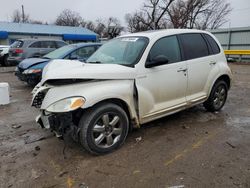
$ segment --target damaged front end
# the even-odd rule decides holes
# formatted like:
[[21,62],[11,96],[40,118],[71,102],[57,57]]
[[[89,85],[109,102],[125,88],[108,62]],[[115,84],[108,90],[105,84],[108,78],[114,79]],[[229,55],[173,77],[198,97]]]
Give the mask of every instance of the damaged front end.
[[77,125],[82,114],[82,110],[78,109],[83,106],[86,100],[82,97],[72,97],[66,98],[56,101],[52,103],[47,107],[43,107],[43,103],[49,90],[55,86],[45,84],[44,86],[38,85],[32,90],[33,98],[31,106],[40,109],[40,114],[36,117],[36,121],[42,128],[49,129],[54,132],[57,137],[61,138],[70,132],[74,139],[74,141],[78,139],[77,135],[78,129]]

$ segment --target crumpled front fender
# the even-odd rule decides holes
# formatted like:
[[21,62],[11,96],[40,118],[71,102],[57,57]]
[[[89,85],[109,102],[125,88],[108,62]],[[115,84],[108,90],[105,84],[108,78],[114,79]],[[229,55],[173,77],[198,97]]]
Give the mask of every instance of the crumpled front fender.
[[134,80],[99,80],[97,81],[93,80],[93,81],[75,84],[66,85],[51,87],[46,94],[41,106],[41,110],[46,110],[49,106],[58,101],[66,98],[75,97],[82,97],[86,100],[84,106],[82,107],[83,109],[88,108],[102,101],[109,99],[119,99],[125,102],[129,109],[131,117],[133,118],[137,117],[135,110],[134,103],[133,95],[134,91]]

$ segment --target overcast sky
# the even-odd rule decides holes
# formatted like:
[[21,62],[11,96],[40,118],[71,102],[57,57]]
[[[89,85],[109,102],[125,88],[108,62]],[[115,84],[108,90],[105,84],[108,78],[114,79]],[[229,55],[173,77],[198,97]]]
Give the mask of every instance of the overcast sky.
[[[141,6],[144,0],[0,0],[0,6],[1,4],[0,13],[0,21],[11,21],[11,15],[15,9],[21,9],[21,5],[23,4],[25,8],[25,12],[30,15],[30,18],[37,20],[47,21],[49,23],[53,23],[55,19],[60,12],[65,9],[70,9],[79,12],[82,17],[86,20],[95,20],[99,18],[105,18],[111,16],[117,17],[125,24],[124,18],[124,14],[133,12]],[[231,3],[233,10],[229,17],[230,23],[225,24],[223,27],[229,27],[230,24],[232,28],[233,27],[241,27],[250,26],[250,0],[227,0]]]

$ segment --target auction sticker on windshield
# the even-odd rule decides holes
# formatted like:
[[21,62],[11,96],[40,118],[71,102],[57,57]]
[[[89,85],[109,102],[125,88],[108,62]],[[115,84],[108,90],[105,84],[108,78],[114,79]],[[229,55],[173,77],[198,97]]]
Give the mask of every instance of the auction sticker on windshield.
[[124,38],[120,41],[127,42],[135,42],[139,39],[137,38]]

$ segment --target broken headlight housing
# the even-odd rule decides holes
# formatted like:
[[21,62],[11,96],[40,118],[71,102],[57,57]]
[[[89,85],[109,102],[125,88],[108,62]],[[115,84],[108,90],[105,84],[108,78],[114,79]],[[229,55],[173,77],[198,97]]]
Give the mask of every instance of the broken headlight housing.
[[58,113],[67,112],[73,111],[83,106],[85,102],[85,99],[82,97],[69,97],[71,98],[66,98],[58,101],[50,105],[46,110],[46,111],[54,113]]

